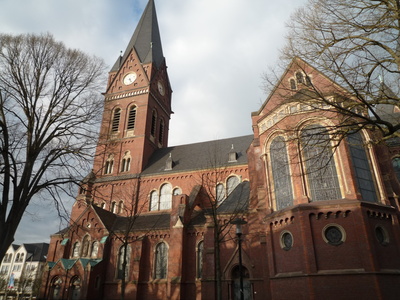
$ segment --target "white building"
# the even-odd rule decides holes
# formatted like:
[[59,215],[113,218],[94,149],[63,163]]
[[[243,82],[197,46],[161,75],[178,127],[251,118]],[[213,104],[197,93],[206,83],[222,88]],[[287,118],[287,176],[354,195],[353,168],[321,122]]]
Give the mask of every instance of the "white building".
[[19,295],[19,299],[24,299],[24,295],[29,300],[31,296],[35,296],[46,260],[49,244],[45,243],[32,243],[34,244],[11,245],[7,251],[0,266],[0,300]]

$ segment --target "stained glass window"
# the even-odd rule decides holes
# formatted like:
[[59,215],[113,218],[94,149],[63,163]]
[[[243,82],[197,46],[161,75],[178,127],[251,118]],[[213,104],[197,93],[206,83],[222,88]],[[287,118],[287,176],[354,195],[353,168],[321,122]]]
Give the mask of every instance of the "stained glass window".
[[239,178],[236,176],[230,176],[227,180],[227,195],[229,195],[239,184]]
[[270,146],[270,157],[271,161],[273,182],[274,186],[274,190],[276,205],[276,209],[279,210],[289,206],[293,206],[293,195],[291,179],[290,174],[288,156],[284,138],[281,136],[277,136],[272,142]]
[[172,186],[169,184],[163,184],[160,190],[160,210],[169,209],[171,208],[172,204]]
[[[131,250],[129,245],[121,246],[118,252],[118,262],[117,275],[117,279],[121,279],[123,278],[124,270],[124,264],[125,266],[125,278],[127,278],[129,273],[130,256]],[[126,256],[125,253],[125,249],[126,251]]]
[[318,125],[312,125],[303,129],[301,138],[303,155],[305,163],[305,168],[309,189],[309,194],[311,201],[335,200],[341,198],[340,188],[329,135],[325,127]]
[[363,200],[371,202],[377,202],[377,196],[369,162],[368,157],[366,152],[361,134],[358,132],[351,134],[348,138],[349,146],[357,183],[358,188]]
[[162,242],[163,243],[159,243],[156,247],[155,258],[155,279],[162,279],[167,277],[167,268],[168,254],[168,250],[166,244]]

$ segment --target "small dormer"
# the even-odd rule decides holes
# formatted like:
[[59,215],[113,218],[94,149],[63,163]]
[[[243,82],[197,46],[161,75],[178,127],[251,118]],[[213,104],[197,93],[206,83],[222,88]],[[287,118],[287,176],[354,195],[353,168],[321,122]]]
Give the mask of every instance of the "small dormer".
[[238,155],[236,151],[234,150],[234,146],[233,143],[230,151],[228,155],[228,162],[230,163],[237,162]]

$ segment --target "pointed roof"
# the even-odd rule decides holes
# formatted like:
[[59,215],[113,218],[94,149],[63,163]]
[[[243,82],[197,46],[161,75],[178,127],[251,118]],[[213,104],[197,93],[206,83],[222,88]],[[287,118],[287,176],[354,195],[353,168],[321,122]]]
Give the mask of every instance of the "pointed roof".
[[133,35],[121,59],[119,57],[111,70],[111,72],[117,71],[122,63],[126,60],[133,47],[135,50],[139,57],[140,61],[144,64],[153,62],[157,68],[163,63],[164,59],[156,12],[155,7],[154,0],[149,0],[149,1],[144,11]]

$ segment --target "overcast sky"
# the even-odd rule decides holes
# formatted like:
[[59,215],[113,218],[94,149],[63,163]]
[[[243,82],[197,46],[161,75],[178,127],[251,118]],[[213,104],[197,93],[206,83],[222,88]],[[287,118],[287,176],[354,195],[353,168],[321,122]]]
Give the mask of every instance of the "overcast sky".
[[[286,31],[285,24],[295,9],[304,4],[307,0],[155,0],[164,54],[173,91],[172,104],[174,113],[170,121],[169,142],[170,146],[251,134],[251,112],[257,110],[266,97],[261,88],[262,83],[261,74],[277,63],[279,56],[279,50],[283,44]],[[0,32],[13,34],[49,32],[69,47],[82,49],[84,52],[102,57],[111,68],[120,52],[124,50],[131,37],[148,0],[17,0],[0,0]],[[16,243],[31,242],[48,242],[50,234],[59,230],[58,218],[47,218],[54,213],[47,202],[28,207],[28,212],[16,236]]]

